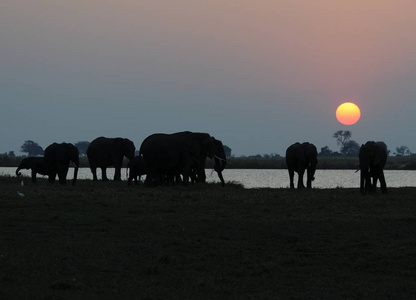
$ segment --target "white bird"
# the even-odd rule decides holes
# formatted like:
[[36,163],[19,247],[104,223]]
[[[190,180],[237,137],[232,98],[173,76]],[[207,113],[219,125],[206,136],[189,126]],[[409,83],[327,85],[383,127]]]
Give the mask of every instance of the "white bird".
[[24,181],[22,179],[21,184],[22,188],[24,185]]
[[22,198],[26,196],[22,193],[18,191],[17,190],[18,195]]

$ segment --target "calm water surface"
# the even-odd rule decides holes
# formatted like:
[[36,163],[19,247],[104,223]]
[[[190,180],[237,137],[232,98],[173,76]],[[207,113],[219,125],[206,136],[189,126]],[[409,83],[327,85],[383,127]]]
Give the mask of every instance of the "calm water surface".
[[[223,173],[226,182],[230,181],[243,184],[245,188],[262,188],[266,187],[275,188],[285,188],[289,187],[289,179],[287,170],[270,170],[236,169],[226,169]],[[359,172],[355,173],[355,170],[317,170],[315,176],[315,180],[312,187],[321,188],[335,188],[339,187],[352,188],[359,186]],[[385,176],[388,187],[416,187],[416,171],[396,170],[385,170]],[[78,179],[92,179],[92,174],[89,168],[79,168]],[[217,173],[211,170],[206,170],[207,178],[207,182],[219,182]],[[0,175],[15,176],[15,172],[16,168],[3,168],[0,168]],[[112,179],[114,175],[114,169],[107,169],[107,176]],[[22,175],[30,177],[30,170],[21,170]],[[73,168],[70,168],[67,178],[71,179],[73,175]],[[122,168],[122,179],[126,181],[126,170]],[[101,178],[101,174],[98,169],[97,177]],[[297,179],[297,175],[295,175],[295,182]]]

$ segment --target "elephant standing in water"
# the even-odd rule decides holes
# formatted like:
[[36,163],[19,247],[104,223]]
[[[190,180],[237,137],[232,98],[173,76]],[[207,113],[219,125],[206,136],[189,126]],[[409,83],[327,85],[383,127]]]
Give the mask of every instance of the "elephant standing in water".
[[312,188],[312,181],[315,179],[314,176],[316,168],[318,162],[317,157],[317,148],[312,144],[307,142],[301,143],[303,144],[297,142],[287,148],[286,153],[286,162],[289,174],[290,182],[290,188],[293,189],[294,187],[294,172],[298,172],[298,188],[305,188],[303,181],[303,176],[306,169],[307,172],[307,188]]
[[377,181],[380,180],[381,192],[383,193],[387,193],[387,188],[383,169],[385,165],[387,158],[387,147],[384,142],[380,142],[368,141],[367,143],[361,146],[359,153],[360,184],[360,192],[364,195],[367,191],[371,192],[376,191]]
[[96,170],[97,168],[101,168],[103,181],[108,181],[106,170],[107,167],[115,166],[114,181],[121,181],[121,169],[124,155],[129,160],[134,159],[135,148],[134,144],[131,140],[124,138],[113,138],[99,137],[91,142],[87,150],[87,155],[91,171],[93,175],[93,180],[98,181]]
[[48,175],[46,168],[45,169],[44,157],[28,157],[23,159],[22,160],[16,170],[16,176],[20,176],[21,174],[20,170],[23,169],[27,169],[25,170],[31,169],[31,181],[36,184],[36,174],[47,175]]
[[44,157],[45,167],[49,178],[49,182],[53,183],[55,180],[57,174],[58,176],[60,184],[66,184],[66,177],[68,172],[70,160],[75,164],[74,173],[74,177],[71,185],[75,185],[77,178],[78,171],[79,165],[79,152],[76,146],[72,144],[68,143],[53,143],[46,148],[44,152]]
[[223,144],[206,133],[195,133],[187,131],[171,134],[153,134],[146,138],[141,145],[139,154],[142,158],[147,169],[146,184],[168,181],[167,178],[178,177],[181,173],[183,177],[183,183],[187,184],[190,177],[194,182],[194,178],[198,182],[205,182],[206,177],[205,172],[205,163],[206,157],[213,158],[215,162],[214,170],[217,172],[223,186],[225,184],[222,173],[226,165],[226,159],[223,147],[220,150],[218,146]]

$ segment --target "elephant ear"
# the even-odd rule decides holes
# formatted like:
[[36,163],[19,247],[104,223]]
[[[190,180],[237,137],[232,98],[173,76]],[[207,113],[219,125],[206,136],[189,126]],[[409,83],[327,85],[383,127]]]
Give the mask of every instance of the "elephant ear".
[[307,161],[310,163],[308,164],[315,163],[316,165],[317,161],[317,148],[312,144],[308,144],[310,145],[307,145],[305,153]]
[[374,162],[373,160],[374,165],[384,165],[387,157],[387,146],[382,142],[378,142],[375,144],[374,157]]

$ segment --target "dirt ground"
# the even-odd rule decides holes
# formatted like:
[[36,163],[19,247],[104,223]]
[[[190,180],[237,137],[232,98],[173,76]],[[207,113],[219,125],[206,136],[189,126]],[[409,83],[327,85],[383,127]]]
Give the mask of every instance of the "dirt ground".
[[27,177],[21,187],[21,179],[10,177],[0,177],[0,299],[365,299],[415,299],[416,292],[416,188],[392,188],[387,195],[379,193],[362,196],[357,189],[316,189],[305,191],[282,189],[245,189],[235,184],[229,184],[224,188],[217,184],[150,188],[139,186],[127,186],[127,183],[79,181],[76,186],[51,185],[44,179],[33,185]]

